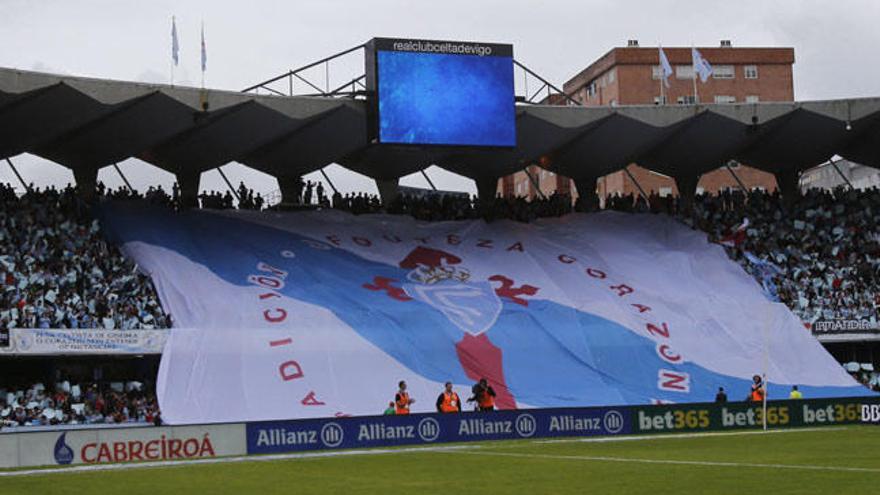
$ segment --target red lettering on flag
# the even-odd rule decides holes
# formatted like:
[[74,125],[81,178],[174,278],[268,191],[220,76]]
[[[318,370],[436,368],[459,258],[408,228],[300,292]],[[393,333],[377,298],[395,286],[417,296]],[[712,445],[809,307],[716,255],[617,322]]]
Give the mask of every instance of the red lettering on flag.
[[575,262],[576,258],[570,256],[565,254],[562,254],[558,256],[558,260],[563,263],[566,264],[570,264]]
[[651,323],[647,323],[646,327],[649,333],[665,338],[669,338],[669,332],[667,324],[665,322],[660,324],[662,325],[659,327]]
[[682,361],[682,356],[674,352],[671,347],[667,344],[659,344],[657,348],[657,352],[660,356],[664,360],[673,364],[676,364]]
[[356,237],[352,237],[353,242],[354,242],[360,246],[365,247],[369,247],[373,244],[372,243],[369,239],[364,238],[355,236]]
[[597,269],[591,268],[586,268],[586,273],[590,276],[594,278],[603,279],[607,277],[607,275],[602,271]]
[[626,295],[634,292],[634,289],[625,284],[618,285],[613,285],[608,288],[617,291],[618,296],[622,297]]
[[279,371],[281,378],[285,381],[290,381],[295,379],[302,378],[304,374],[301,367],[297,361],[290,360],[283,363],[279,366]]
[[685,373],[661,369],[658,372],[658,386],[660,389],[678,392],[689,392],[689,374]]
[[[279,308],[275,308],[274,310],[268,309],[263,312],[264,319],[269,322],[274,323],[282,322],[286,319],[287,313],[285,309]],[[277,315],[270,315],[274,311]]]
[[650,311],[651,309],[650,307],[637,303],[631,304],[635,308],[639,309],[639,313]]
[[311,391],[302,399],[301,404],[308,406],[316,406],[325,405],[325,402],[317,400],[316,395],[314,391]]

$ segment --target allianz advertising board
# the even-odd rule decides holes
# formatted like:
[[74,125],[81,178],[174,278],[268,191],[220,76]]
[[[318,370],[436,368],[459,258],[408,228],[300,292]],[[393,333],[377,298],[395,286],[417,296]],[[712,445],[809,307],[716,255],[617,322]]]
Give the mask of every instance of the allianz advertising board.
[[247,427],[247,453],[252,454],[274,453],[333,448],[359,448],[402,445],[564,436],[591,436],[625,434],[631,432],[630,412],[625,408],[584,408],[580,409],[553,409],[510,411],[498,411],[490,413],[432,414],[417,414],[402,416],[384,416],[249,423]]

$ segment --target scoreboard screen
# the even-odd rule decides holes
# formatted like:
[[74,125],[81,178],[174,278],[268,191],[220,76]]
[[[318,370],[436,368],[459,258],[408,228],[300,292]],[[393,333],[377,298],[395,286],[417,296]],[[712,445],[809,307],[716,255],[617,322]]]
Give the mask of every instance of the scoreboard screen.
[[512,147],[516,145],[515,104],[512,45],[460,42],[375,38],[367,46],[367,85],[375,96],[372,112],[374,138],[380,143],[418,145],[497,147]]

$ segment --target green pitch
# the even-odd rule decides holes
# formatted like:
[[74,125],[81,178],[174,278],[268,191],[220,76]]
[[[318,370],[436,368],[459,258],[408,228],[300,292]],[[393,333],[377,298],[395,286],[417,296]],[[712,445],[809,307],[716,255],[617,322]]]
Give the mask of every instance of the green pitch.
[[610,441],[534,440],[464,444],[432,450],[420,447],[351,453],[329,457],[305,457],[283,460],[234,462],[196,465],[181,461],[170,466],[81,473],[58,473],[8,477],[0,477],[0,494],[49,494],[124,493],[128,495],[168,493],[187,494],[421,493],[573,493],[667,494],[698,493],[767,493],[775,495],[810,493],[880,493],[880,427],[854,426],[806,430],[790,430],[766,433],[724,433],[693,436],[671,435]]

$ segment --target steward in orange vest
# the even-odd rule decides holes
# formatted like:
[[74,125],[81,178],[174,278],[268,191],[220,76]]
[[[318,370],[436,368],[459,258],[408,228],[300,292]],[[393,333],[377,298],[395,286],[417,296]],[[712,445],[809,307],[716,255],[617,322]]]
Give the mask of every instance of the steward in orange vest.
[[445,389],[439,396],[436,403],[437,411],[443,413],[452,413],[461,412],[461,405],[459,396],[453,390],[453,386],[451,382],[445,382]]
[[488,385],[488,382],[486,378],[481,378],[479,382],[472,387],[473,396],[467,400],[471,402],[477,401],[477,410],[482,411],[490,411],[494,410],[496,393],[492,387]]
[[765,389],[760,375],[754,375],[750,393],[749,400],[753,402],[763,402],[765,393]]
[[399,415],[404,414],[410,414],[410,405],[416,401],[410,398],[406,390],[407,387],[405,381],[399,381],[399,390],[395,396],[395,414]]

